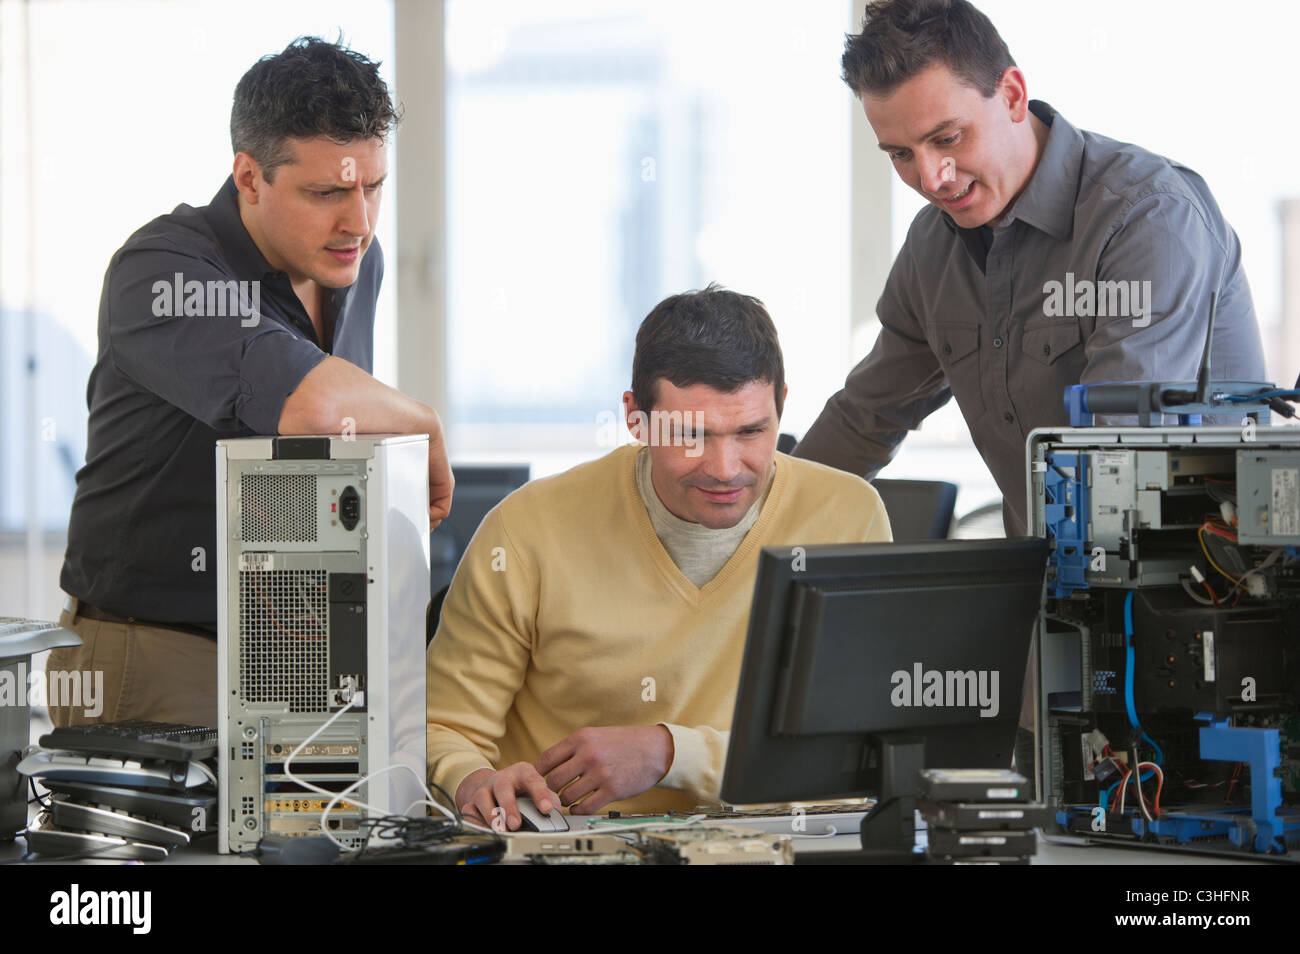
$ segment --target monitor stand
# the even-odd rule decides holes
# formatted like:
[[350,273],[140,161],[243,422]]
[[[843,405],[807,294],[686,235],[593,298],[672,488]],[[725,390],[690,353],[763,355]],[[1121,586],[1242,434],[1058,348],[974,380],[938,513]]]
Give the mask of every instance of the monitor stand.
[[919,863],[925,856],[915,850],[915,815],[919,774],[924,767],[925,745],[924,738],[913,733],[896,732],[875,735],[874,739],[880,746],[882,787],[876,804],[861,824],[860,834],[863,853],[856,856],[859,862],[890,864]]

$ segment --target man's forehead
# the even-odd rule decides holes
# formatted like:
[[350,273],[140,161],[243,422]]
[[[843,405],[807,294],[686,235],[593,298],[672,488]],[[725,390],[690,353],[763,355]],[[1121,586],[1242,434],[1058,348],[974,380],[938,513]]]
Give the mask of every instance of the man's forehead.
[[969,115],[973,101],[983,99],[979,91],[959,79],[943,64],[933,64],[925,70],[886,93],[879,95],[864,93],[860,99],[866,116],[881,143],[898,144],[914,142],[933,134],[946,124],[954,124]]
[[350,169],[357,172],[357,178],[371,179],[385,174],[387,170],[387,144],[385,140],[375,139],[366,140],[356,139],[343,143],[322,136],[309,138],[286,138],[285,143],[291,159],[289,164],[297,168],[300,175],[306,178],[317,178],[323,176],[346,178]]
[[663,378],[656,380],[656,397],[654,410],[667,413],[691,411],[705,416],[705,426],[711,429],[724,429],[730,426],[742,426],[757,423],[775,415],[775,395],[773,382],[760,380],[751,381],[732,391],[722,391],[706,384],[696,384],[678,387]]

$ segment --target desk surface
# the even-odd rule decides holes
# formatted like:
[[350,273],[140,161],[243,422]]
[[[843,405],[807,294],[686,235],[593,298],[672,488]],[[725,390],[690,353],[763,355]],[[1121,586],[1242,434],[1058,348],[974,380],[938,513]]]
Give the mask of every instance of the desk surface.
[[[1209,856],[1133,847],[1090,844],[1078,839],[1039,833],[1038,852],[1030,861],[1036,865],[1129,865],[1160,866],[1269,864],[1247,856],[1237,857]],[[208,835],[190,846],[173,852],[163,864],[198,865],[252,865],[258,862],[251,856],[217,854],[215,835]],[[796,854],[807,852],[852,852],[861,848],[855,822],[851,831],[829,836],[795,835]],[[784,814],[734,819],[725,823],[768,830],[775,821],[788,826],[791,816]],[[21,860],[26,849],[20,835],[13,843],[0,845],[0,863],[11,863]],[[84,859],[74,863],[99,866],[106,865],[139,864],[108,859]],[[571,830],[584,830],[591,816],[570,816]],[[37,857],[31,863],[41,864],[43,860]],[[923,829],[918,838],[925,839]]]

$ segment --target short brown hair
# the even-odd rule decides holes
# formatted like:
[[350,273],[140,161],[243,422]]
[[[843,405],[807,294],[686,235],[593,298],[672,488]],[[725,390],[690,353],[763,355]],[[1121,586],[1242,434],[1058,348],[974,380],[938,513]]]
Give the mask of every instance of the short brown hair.
[[633,364],[632,393],[640,410],[653,410],[657,395],[657,381],[662,377],[678,388],[700,383],[729,394],[756,380],[773,385],[777,417],[782,415],[785,389],[783,359],[774,323],[760,300],[711,284],[703,290],[674,295],[660,302],[643,321],[637,333]]
[[324,137],[343,145],[353,140],[386,139],[401,119],[400,109],[394,107],[387,85],[379,75],[379,64],[345,47],[316,37],[298,37],[280,53],[263,57],[244,74],[236,88],[231,116],[231,135],[233,151],[248,153],[257,162],[266,181],[271,183],[276,170],[293,159],[288,140]]
[[867,4],[861,34],[847,36],[842,60],[843,78],[855,95],[885,95],[937,62],[947,66],[953,74],[987,98],[993,96],[1006,69],[1016,65],[1006,45],[989,19],[966,0],[882,0]]

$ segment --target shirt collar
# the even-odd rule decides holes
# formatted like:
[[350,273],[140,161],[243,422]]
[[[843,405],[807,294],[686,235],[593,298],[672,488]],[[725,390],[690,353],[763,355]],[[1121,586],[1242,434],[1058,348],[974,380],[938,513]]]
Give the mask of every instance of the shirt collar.
[[1081,133],[1044,101],[1034,100],[1028,104],[1032,113],[1049,126],[1049,133],[1041,156],[1026,188],[999,227],[1017,219],[1061,241],[1068,240],[1072,232],[1075,207],[1078,197],[1079,180],[1083,161],[1084,141]]
[[[1007,215],[998,225],[999,230],[1018,219],[1062,241],[1068,240],[1072,232],[1075,205],[1077,200],[1084,146],[1083,135],[1048,104],[1039,100],[1031,100],[1028,108],[1049,127],[1049,134],[1042,154],[1026,188]],[[974,259],[983,267],[986,244],[978,235],[985,226],[974,229],[965,229],[958,226],[945,211],[940,213],[946,226],[961,237]]]
[[238,191],[233,180],[233,176],[229,176],[204,212],[226,258],[236,275],[263,278],[278,271],[272,268],[256,245],[243,223],[239,212]]

